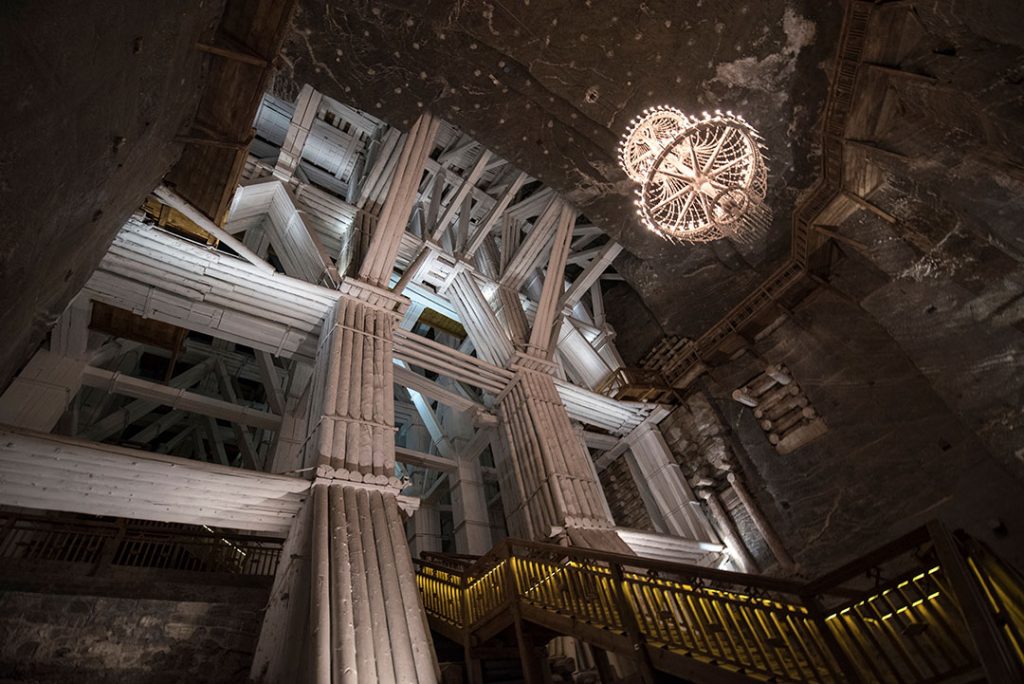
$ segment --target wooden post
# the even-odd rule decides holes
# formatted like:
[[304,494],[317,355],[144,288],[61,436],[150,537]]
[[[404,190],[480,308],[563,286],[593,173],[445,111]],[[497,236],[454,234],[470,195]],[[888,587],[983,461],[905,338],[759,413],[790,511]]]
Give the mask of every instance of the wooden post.
[[817,598],[812,596],[801,596],[802,602],[817,625],[823,641],[826,647],[838,666],[846,681],[852,684],[860,684],[864,681],[859,672],[829,627],[825,619],[825,615],[821,605]]
[[636,652],[635,657],[641,679],[644,684],[654,684],[655,680],[654,669],[646,648],[646,643],[629,600],[627,599],[625,591],[625,581],[622,569],[618,563],[612,562],[609,566],[613,581],[615,604],[625,631],[633,643],[633,647]]
[[1024,674],[1018,661],[1010,650],[982,591],[954,537],[946,526],[937,520],[927,525],[928,532],[934,544],[939,563],[954,592],[957,604],[975,647],[976,653],[982,665],[988,681],[997,684],[1009,684],[1022,681]]
[[755,502],[742,481],[736,473],[729,472],[727,478],[741,503],[747,510],[752,520],[785,572],[793,572],[796,568],[796,564],[773,527],[757,506]]

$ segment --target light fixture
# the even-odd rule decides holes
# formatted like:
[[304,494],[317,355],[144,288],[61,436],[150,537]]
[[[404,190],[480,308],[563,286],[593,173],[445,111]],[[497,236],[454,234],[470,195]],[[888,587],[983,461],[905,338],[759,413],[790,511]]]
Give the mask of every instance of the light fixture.
[[689,116],[672,107],[656,107],[647,110],[631,124],[620,146],[620,162],[627,175],[639,185],[637,205],[640,217],[647,228],[669,239],[687,242],[706,242],[726,237],[743,242],[752,242],[765,231],[770,221],[770,214],[763,202],[767,189],[767,171],[761,137],[742,117],[728,112],[703,113],[702,117]]

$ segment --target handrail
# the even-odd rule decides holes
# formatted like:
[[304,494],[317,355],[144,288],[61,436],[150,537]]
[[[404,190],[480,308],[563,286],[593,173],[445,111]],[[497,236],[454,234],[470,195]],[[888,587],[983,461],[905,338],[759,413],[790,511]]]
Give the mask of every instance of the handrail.
[[123,519],[115,522],[0,512],[0,558],[6,561],[78,563],[91,565],[94,573],[102,567],[129,567],[191,572],[218,573],[256,577],[274,576],[282,546],[282,539],[198,528],[191,526],[148,525],[143,522]]
[[[642,655],[646,665],[692,679],[699,668],[718,668],[752,677],[791,681],[917,682],[949,680],[986,674],[992,681],[1013,681],[1006,674],[1024,669],[1024,602],[1019,599],[1024,581],[993,558],[961,541],[956,547],[957,558],[949,557],[952,536],[934,522],[909,533],[813,581],[804,583],[518,539],[507,539],[461,571],[427,560],[419,561],[418,581],[429,618],[454,639],[476,644],[477,633],[497,633],[511,616],[539,623],[550,630],[584,639],[597,638],[602,648],[616,648],[625,655]],[[1006,656],[998,669],[981,653],[992,653],[991,640],[1007,641],[1008,646],[997,650]],[[822,596],[842,597],[840,602],[826,608],[818,599]],[[966,618],[981,611],[995,617],[990,621]],[[973,582],[980,600],[964,589],[964,582]]]
[[756,575],[751,575],[706,567],[591,549],[538,542],[514,538],[505,538],[490,551],[464,570],[467,576],[471,577],[488,572],[496,561],[509,557],[511,550],[517,547],[585,561],[602,561],[619,564],[626,567],[681,576],[705,579],[721,583],[792,594],[798,596],[806,593],[806,585],[788,580]]

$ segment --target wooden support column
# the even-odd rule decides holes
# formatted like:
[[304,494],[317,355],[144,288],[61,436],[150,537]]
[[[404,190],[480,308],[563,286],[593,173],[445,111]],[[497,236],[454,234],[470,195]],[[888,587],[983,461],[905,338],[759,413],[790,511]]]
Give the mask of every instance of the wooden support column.
[[716,492],[707,489],[699,491],[699,496],[706,501],[711,517],[715,522],[723,539],[740,571],[749,574],[755,574],[759,572],[756,562],[744,544],[740,535],[733,522],[724,508]]
[[254,682],[302,681],[329,684],[336,682],[436,682],[440,674],[422,607],[400,507],[412,508],[415,501],[399,495],[400,482],[395,476],[392,334],[404,306],[404,300],[376,288],[353,283],[323,325],[310,397],[314,415],[309,424],[303,465],[317,475],[302,520],[294,526],[287,542],[290,550],[278,570],[250,674]]
[[417,197],[424,165],[433,147],[440,120],[425,112],[416,121],[406,138],[396,165],[389,190],[367,251],[359,270],[360,279],[374,286],[383,287],[388,283],[399,247]]
[[745,508],[783,570],[788,573],[796,572],[797,565],[787,550],[781,538],[759,508],[740,477],[737,473],[731,472],[727,476],[728,481],[742,504]]
[[554,243],[551,252],[540,299],[527,347],[531,354],[541,358],[549,358],[552,347],[552,328],[559,312],[558,301],[562,297],[564,286],[564,272],[577,211],[567,204],[560,202],[560,209],[556,224]]
[[482,428],[474,435],[472,417],[467,412],[456,412],[449,409],[446,414],[445,429],[450,436],[455,458],[456,468],[449,473],[449,485],[451,493],[454,530],[457,552],[466,554],[482,555],[490,551],[493,544],[482,470],[480,463],[480,454],[490,443],[491,433],[490,429]]
[[595,530],[611,530],[614,526],[605,498],[588,453],[573,427],[552,379],[548,374],[519,365],[517,377],[498,405],[499,422],[508,446],[499,464],[499,476],[505,483],[502,500],[511,535],[535,539],[548,539],[555,529],[574,527]]
[[647,488],[661,518],[665,523],[669,534],[687,539],[715,543],[718,539],[700,507],[699,501],[690,488],[656,424],[646,421],[629,436],[629,447],[639,472],[639,484]]
[[303,150],[317,113],[323,95],[307,83],[302,88],[297,99],[293,115],[273,171],[275,176],[281,180],[286,182],[292,178],[301,160]]

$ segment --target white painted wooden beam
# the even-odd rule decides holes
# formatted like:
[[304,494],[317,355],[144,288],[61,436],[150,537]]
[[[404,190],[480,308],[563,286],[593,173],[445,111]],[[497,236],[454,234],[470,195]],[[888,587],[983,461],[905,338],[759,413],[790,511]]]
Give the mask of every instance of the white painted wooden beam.
[[12,506],[238,529],[283,535],[287,532],[309,486],[308,480],[263,474],[147,452],[20,430],[0,427],[0,501]]
[[450,198],[449,203],[440,216],[435,225],[431,227],[431,240],[435,242],[439,241],[457,212],[461,211],[464,199],[469,196],[472,189],[480,178],[491,155],[489,150],[484,149],[474,164],[466,173],[460,186],[454,195]]
[[267,397],[267,402],[273,412],[283,416],[286,409],[286,399],[281,389],[278,371],[271,354],[263,350],[255,350],[256,365]]
[[417,197],[424,164],[432,150],[440,120],[425,112],[417,120],[407,136],[395,168],[392,182],[375,228],[371,241],[359,270],[359,278],[377,287],[384,287],[390,279],[399,247]]
[[274,170],[274,175],[284,181],[290,180],[299,164],[311,128],[316,118],[322,95],[307,83],[301,89],[295,104],[293,113]]
[[268,274],[237,258],[174,236],[129,220],[86,285],[85,291],[91,298],[137,314],[279,355],[313,358],[323,318],[342,295],[339,291],[316,286],[281,274]]
[[456,410],[467,410],[477,412],[486,410],[482,404],[447,389],[438,383],[423,376],[401,365],[396,365],[394,372],[394,378],[396,384],[416,391],[425,396],[439,402]]
[[402,463],[421,467],[422,468],[444,472],[452,472],[457,470],[458,465],[454,460],[412,449],[396,446],[395,449],[396,460]]
[[234,237],[226,230],[217,225],[213,221],[175,192],[166,186],[162,185],[152,192],[160,201],[177,210],[204,230],[218,239],[265,274],[274,273],[273,267]]
[[466,259],[472,258],[485,239],[490,233],[528,177],[524,172],[519,172],[505,190],[487,215],[478,225],[475,232],[470,239],[463,253]]
[[[96,422],[83,432],[83,437],[91,440],[100,441],[108,438],[155,410],[162,402],[145,399],[137,399],[126,406],[113,412]],[[188,389],[199,383],[213,368],[214,359],[210,358],[175,376],[168,383],[169,387],[179,389]]]
[[553,193],[550,200],[545,208],[537,218],[532,228],[515,253],[510,259],[502,274],[499,284],[516,290],[520,289],[532,272],[538,267],[554,236],[557,228],[558,220],[563,204]]
[[314,231],[310,230],[297,208],[297,201],[285,184],[276,178],[270,177],[248,182],[237,189],[233,198],[226,226],[229,231],[234,224],[251,225],[254,220],[266,232],[286,274],[312,283],[334,288],[340,283],[340,277],[324,245]]
[[84,370],[82,377],[83,384],[117,394],[155,401],[171,407],[246,425],[271,429],[278,429],[281,419],[279,415],[255,410],[208,397],[196,393],[101,369],[89,367]]
[[551,334],[556,315],[560,313],[558,302],[562,295],[564,286],[564,270],[573,228],[578,213],[568,204],[561,203],[560,210],[556,223],[555,236],[536,316],[528,343],[529,352],[541,358],[546,358],[552,343]]
[[574,306],[591,287],[598,282],[599,278],[623,249],[619,243],[610,241],[604,245],[585,268],[583,272],[576,278],[562,296],[560,301],[559,310]]

